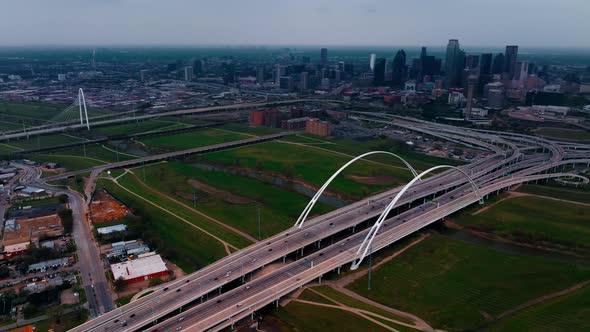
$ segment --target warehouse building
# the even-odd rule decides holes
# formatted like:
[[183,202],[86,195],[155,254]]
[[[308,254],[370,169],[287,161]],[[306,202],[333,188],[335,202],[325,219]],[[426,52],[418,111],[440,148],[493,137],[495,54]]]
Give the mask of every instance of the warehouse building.
[[127,261],[122,263],[112,264],[111,269],[115,280],[121,278],[128,283],[133,283],[151,279],[168,275],[168,270],[160,255],[159,255],[154,252],[150,252],[138,256],[137,259]]

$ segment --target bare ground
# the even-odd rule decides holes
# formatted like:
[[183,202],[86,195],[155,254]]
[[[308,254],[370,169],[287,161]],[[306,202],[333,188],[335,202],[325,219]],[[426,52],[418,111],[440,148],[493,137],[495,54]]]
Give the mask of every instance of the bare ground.
[[214,197],[221,199],[226,202],[231,204],[235,204],[242,205],[246,204],[257,203],[254,200],[239,196],[227,191],[222,190],[208,185],[202,182],[192,179],[187,181],[190,185],[196,189],[206,193]]
[[395,177],[391,176],[384,175],[378,176],[362,176],[350,175],[346,175],[345,177],[354,181],[358,183],[370,185],[384,185],[395,184],[397,183],[397,179]]

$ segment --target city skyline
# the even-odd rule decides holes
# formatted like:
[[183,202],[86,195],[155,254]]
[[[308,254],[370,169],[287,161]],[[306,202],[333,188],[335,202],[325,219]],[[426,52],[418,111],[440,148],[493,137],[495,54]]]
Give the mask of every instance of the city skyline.
[[8,46],[37,45],[232,45],[315,45],[331,46],[442,45],[450,38],[460,39],[462,45],[485,46],[518,45],[522,47],[557,47],[590,48],[590,41],[580,32],[590,30],[590,25],[583,15],[590,10],[590,3],[579,0],[570,0],[557,3],[545,1],[519,0],[515,1],[501,0],[491,3],[480,3],[474,8],[471,1],[461,0],[442,3],[435,1],[415,3],[403,3],[396,1],[315,1],[305,0],[294,3],[282,3],[266,0],[245,4],[230,0],[204,4],[181,0],[168,2],[124,0],[97,1],[93,0],[74,1],[66,0],[48,3],[38,0],[3,3],[4,12],[9,13],[0,23],[0,29],[14,32],[0,36],[0,45]]

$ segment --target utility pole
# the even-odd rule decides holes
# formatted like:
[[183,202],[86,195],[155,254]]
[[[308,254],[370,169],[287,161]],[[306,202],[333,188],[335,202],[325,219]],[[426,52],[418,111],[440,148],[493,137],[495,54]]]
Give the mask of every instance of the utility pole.
[[258,240],[261,240],[261,214],[260,205],[257,205],[258,229]]
[[196,208],[196,191],[193,187],[193,208]]
[[86,159],[86,144],[81,145],[83,146],[83,154]]

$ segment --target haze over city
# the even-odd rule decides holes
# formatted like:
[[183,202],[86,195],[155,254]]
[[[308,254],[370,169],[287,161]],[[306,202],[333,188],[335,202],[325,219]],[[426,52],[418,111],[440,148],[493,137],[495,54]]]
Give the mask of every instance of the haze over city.
[[526,47],[565,47],[590,48],[590,39],[584,32],[590,31],[590,2],[585,0],[498,0],[494,1],[454,0],[447,1],[429,0],[412,1],[390,0],[318,0],[283,1],[269,0],[249,1],[229,0],[207,1],[173,0],[53,0],[2,1],[2,12],[0,45],[261,45],[443,45],[450,38],[459,38],[465,46],[499,46],[511,43]]

